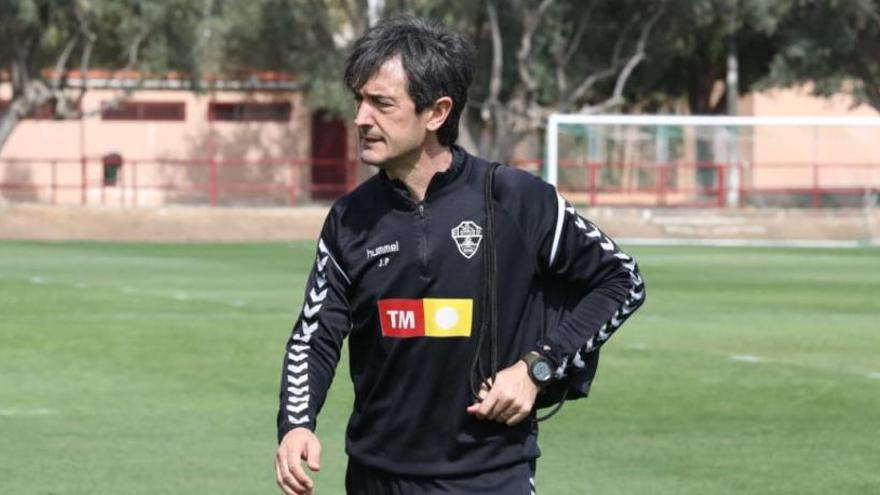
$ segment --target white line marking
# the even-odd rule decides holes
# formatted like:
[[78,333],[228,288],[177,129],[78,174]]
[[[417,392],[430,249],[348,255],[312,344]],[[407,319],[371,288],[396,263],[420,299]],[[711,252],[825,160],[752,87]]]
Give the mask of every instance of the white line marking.
[[130,287],[122,287],[121,290],[122,293],[127,294],[131,294],[137,291],[134,288]]
[[0,416],[44,416],[49,415],[58,414],[58,411],[44,408],[40,408],[36,409],[0,409]]
[[75,288],[80,289],[85,289],[90,287],[90,285],[85,283],[80,283],[76,283],[72,286]]
[[47,281],[46,280],[43,276],[34,275],[36,276],[30,276],[28,279],[29,282],[35,284],[43,284]]
[[179,292],[174,294],[174,299],[179,301],[188,300],[190,299],[190,297],[187,293],[181,292]]
[[868,373],[867,377],[871,379],[875,379],[880,380],[880,372],[870,372],[872,373]]
[[239,299],[236,299],[232,301],[231,300],[230,304],[235,307],[243,307],[247,305],[247,302],[243,300]]
[[618,243],[622,245],[663,246],[695,246],[718,247],[780,247],[803,248],[854,248],[871,245],[860,241],[835,240],[775,240],[741,239],[667,238],[618,238]]
[[627,347],[634,350],[646,350],[647,348],[646,344],[642,343],[634,343],[627,346]]
[[752,363],[759,363],[763,361],[763,359],[757,356],[751,355],[731,355],[730,358],[732,361]]

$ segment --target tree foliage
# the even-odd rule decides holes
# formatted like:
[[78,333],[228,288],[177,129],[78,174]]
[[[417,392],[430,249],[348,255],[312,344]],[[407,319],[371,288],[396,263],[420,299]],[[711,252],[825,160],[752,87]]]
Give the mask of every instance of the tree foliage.
[[880,112],[880,0],[853,0],[849,1],[829,0],[802,0],[780,26],[783,47],[774,61],[768,83],[772,85],[792,85],[811,82],[815,94],[825,96],[846,92],[853,94],[858,102],[865,102]]
[[[132,70],[139,74],[162,73],[171,69],[195,74],[199,65],[199,26],[204,14],[203,7],[208,4],[181,0],[119,2],[111,0],[0,0],[0,76],[9,81],[12,87],[12,98],[0,116],[0,148],[18,123],[42,106],[49,105],[55,118],[77,118],[86,113],[101,110],[80,108],[87,88],[87,76],[91,68]],[[137,84],[121,92],[110,104],[115,104],[137,88]],[[71,84],[70,70],[78,70],[76,86]]]
[[788,14],[793,3],[785,0],[671,0],[667,8],[668,13],[661,20],[650,50],[651,60],[644,65],[633,82],[627,99],[644,111],[671,111],[683,101],[691,114],[718,114],[726,111],[728,57],[733,54],[738,64],[738,92],[744,95],[760,85],[770,72],[770,64],[779,49],[778,26]]
[[[690,113],[720,113],[725,109],[727,58],[733,54],[738,62],[740,94],[761,87],[814,81],[817,94],[832,95],[852,83],[856,96],[880,109],[880,0],[415,0],[130,0],[0,0],[0,76],[12,82],[13,98],[0,118],[0,148],[16,123],[42,105],[51,104],[57,118],[69,118],[97,110],[79,108],[86,85],[71,86],[65,74],[72,69],[135,69],[140,74],[160,75],[168,70],[181,71],[196,80],[205,73],[237,78],[261,70],[294,72],[308,94],[311,106],[349,114],[352,100],[341,82],[342,66],[351,44],[379,17],[405,12],[432,17],[469,36],[478,47],[478,70],[462,125],[462,138],[467,146],[495,159],[506,159],[522,139],[540,130],[551,112],[670,111],[685,101]],[[138,89],[137,83],[119,94],[118,101]]]

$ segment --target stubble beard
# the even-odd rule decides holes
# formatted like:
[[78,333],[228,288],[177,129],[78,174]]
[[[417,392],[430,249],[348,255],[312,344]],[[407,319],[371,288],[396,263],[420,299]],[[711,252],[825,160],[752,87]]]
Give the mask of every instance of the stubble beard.
[[[412,169],[417,161],[422,149],[417,148],[398,154],[386,154],[385,159],[372,160],[364,156],[365,149],[361,148],[361,160],[364,164],[376,167],[383,170],[392,177],[399,177],[403,171]],[[387,151],[387,142],[382,142],[386,147]]]

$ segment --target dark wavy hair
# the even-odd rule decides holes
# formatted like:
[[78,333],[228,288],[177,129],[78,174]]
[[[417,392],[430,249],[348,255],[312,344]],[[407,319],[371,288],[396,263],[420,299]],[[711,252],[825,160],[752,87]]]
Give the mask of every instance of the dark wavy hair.
[[437,22],[408,15],[403,15],[384,19],[370,29],[355,43],[346,63],[344,77],[345,84],[354,92],[358,92],[387,60],[400,56],[408,81],[407,92],[415,104],[416,112],[420,112],[445,95],[452,99],[453,104],[448,118],[438,130],[438,139],[441,145],[449,146],[455,143],[458,137],[459,119],[466,104],[468,89],[473,79],[475,52],[473,45],[459,34],[448,30]]

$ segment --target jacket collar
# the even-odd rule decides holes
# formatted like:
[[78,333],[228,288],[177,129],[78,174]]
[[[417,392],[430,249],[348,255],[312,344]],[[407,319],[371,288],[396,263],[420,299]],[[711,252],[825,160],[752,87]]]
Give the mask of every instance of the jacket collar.
[[[455,179],[461,177],[467,161],[468,154],[459,145],[454,145],[449,148],[452,153],[452,161],[449,167],[444,171],[435,173],[430,180],[425,196],[425,202],[429,202],[433,196],[439,193],[440,191],[454,186]],[[395,199],[403,202],[406,206],[414,207],[418,204],[410,195],[409,191],[406,186],[401,180],[389,177],[384,169],[380,169],[379,174],[380,181],[392,190]]]

